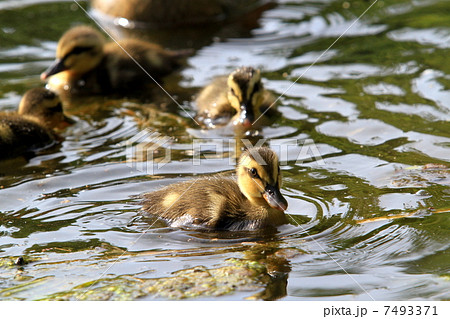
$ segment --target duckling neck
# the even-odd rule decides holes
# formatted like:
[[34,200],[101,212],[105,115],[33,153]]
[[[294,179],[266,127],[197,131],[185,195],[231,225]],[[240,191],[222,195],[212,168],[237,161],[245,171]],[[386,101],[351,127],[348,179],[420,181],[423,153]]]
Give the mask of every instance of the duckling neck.
[[251,197],[247,197],[250,203],[256,206],[260,206],[269,209],[267,208],[271,208],[270,207],[264,199],[264,198]]
[[263,220],[265,224],[275,226],[281,225],[287,223],[287,219],[285,213],[273,208],[268,205],[264,198],[247,198],[249,202],[252,206],[248,213],[248,218],[254,220]]

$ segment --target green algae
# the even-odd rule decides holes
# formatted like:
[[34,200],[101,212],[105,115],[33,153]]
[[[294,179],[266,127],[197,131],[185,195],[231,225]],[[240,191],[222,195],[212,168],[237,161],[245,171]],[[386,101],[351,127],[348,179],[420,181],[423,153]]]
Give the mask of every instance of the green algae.
[[239,291],[256,291],[263,288],[270,281],[270,277],[267,273],[267,268],[262,264],[255,261],[233,259],[227,259],[227,265],[217,268],[209,269],[203,266],[198,266],[173,272],[172,276],[152,279],[143,279],[132,276],[120,276],[113,278],[106,278],[82,284],[69,291],[53,294],[40,300],[133,300],[142,297],[149,296],[166,299],[177,300],[201,297],[214,297],[226,295]]
[[[35,286],[43,284],[53,277],[54,276],[47,276],[45,277],[39,278],[32,280],[16,285],[15,286],[2,289],[0,289],[0,299],[11,297],[21,292],[26,291]],[[19,282],[23,279],[18,279]],[[12,298],[15,299],[22,299],[20,298]]]
[[11,268],[15,266],[15,262],[13,258],[11,257],[3,257],[1,258],[0,259],[0,267],[3,268]]

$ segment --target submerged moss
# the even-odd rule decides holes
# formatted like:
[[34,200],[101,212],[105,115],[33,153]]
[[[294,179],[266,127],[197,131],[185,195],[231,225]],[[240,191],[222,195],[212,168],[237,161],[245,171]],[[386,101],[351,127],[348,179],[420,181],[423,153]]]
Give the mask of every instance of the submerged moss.
[[[53,277],[51,276],[47,276],[45,277],[39,278],[32,280],[16,285],[15,286],[2,289],[0,289],[0,300],[5,298],[12,297],[17,294],[21,292],[26,291],[32,287],[38,285],[43,284]],[[17,297],[13,299],[23,299]]]
[[0,267],[3,268],[10,268],[14,266],[15,266],[14,261],[15,260],[9,257],[4,257],[6,258],[0,258]]
[[235,259],[226,260],[230,265],[212,269],[201,266],[199,266],[174,272],[173,276],[153,279],[142,279],[132,276],[121,276],[113,278],[102,279],[90,282],[80,285],[69,291],[53,294],[42,300],[133,300],[137,298],[150,295],[156,298],[174,299],[178,300],[190,298],[214,296],[220,296],[232,293],[236,291],[254,291],[264,287],[270,280],[266,267],[259,262]]

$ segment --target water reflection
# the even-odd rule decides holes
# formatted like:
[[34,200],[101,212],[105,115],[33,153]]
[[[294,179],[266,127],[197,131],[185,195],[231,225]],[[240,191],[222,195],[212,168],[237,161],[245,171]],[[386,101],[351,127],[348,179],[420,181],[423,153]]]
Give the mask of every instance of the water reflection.
[[[230,271],[238,275],[254,266],[260,276],[247,282],[247,291],[232,289],[222,296],[196,295],[198,299],[364,300],[449,299],[446,277],[448,259],[449,111],[448,26],[443,22],[449,1],[403,2],[386,0],[375,6],[324,54],[325,50],[343,33],[370,4],[365,1],[326,1],[317,2],[283,1],[253,19],[207,28],[173,31],[127,30],[104,24],[118,38],[132,36],[141,37],[174,49],[191,47],[196,50],[184,70],[166,79],[164,87],[186,111],[181,108],[162,92],[157,92],[145,103],[139,99],[98,97],[67,101],[65,108],[78,122],[65,131],[61,143],[32,156],[0,162],[0,300],[75,298],[75,292],[101,277],[98,287],[122,287],[130,293],[114,297],[125,299],[152,299],[155,295],[140,290],[184,276]],[[170,184],[204,175],[221,174],[231,175],[235,167],[234,159],[245,146],[243,139],[270,146],[282,157],[283,186],[281,191],[288,201],[290,222],[273,233],[218,233],[168,227],[163,223],[141,216],[139,195]],[[57,41],[65,30],[76,24],[93,24],[85,13],[68,1],[0,1],[1,38],[0,61],[0,109],[14,110],[25,90],[42,84],[38,76],[53,60]],[[215,76],[226,74],[243,65],[260,66],[266,89],[281,97],[279,103],[280,118],[256,132],[242,134],[225,128],[204,131],[192,121],[195,95]],[[145,129],[169,137],[172,141],[154,154],[156,159],[170,149],[172,161],[150,172],[138,168],[147,158],[127,158],[127,142]],[[26,263],[19,267],[13,263],[21,255]],[[24,15],[34,20],[33,24],[22,23]],[[45,34],[37,31],[52,21]],[[101,289],[93,295],[108,299]],[[242,262],[229,268],[229,259]]]

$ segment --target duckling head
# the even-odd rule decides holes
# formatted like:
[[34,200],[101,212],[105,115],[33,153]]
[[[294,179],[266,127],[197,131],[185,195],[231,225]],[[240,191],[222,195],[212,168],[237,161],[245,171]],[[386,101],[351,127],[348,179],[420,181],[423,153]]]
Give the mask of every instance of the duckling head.
[[58,43],[56,54],[56,59],[52,65],[45,71],[41,75],[41,79],[44,80],[53,75],[65,71],[71,72],[75,75],[82,75],[89,71],[99,64],[104,55],[103,51],[103,47],[105,40],[101,33],[94,29],[88,26],[77,26],[67,31],[61,38]]
[[251,67],[243,67],[236,70],[229,75],[227,83],[228,85],[228,99],[233,108],[237,111],[238,117],[237,124],[242,124],[245,128],[249,128],[255,120],[260,114],[260,107],[264,98],[264,91],[261,79],[260,71]]
[[261,206],[268,206],[281,211],[287,210],[287,201],[280,192],[281,182],[281,176],[278,158],[275,152],[266,147],[250,148],[241,155],[237,168],[238,184],[241,191],[253,204]]
[[47,127],[50,128],[63,128],[74,121],[64,115],[61,101],[55,93],[43,88],[33,88],[25,93],[19,105],[18,114],[22,115],[35,117]]

